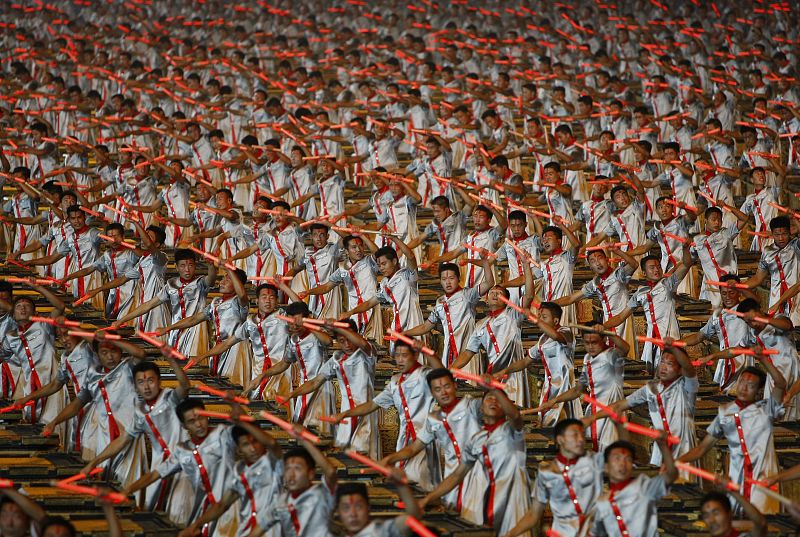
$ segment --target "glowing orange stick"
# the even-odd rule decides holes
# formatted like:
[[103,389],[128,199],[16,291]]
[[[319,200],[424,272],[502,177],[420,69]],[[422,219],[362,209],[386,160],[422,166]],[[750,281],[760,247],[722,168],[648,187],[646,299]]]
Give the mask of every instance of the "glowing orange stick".
[[239,396],[233,396],[226,392],[222,390],[217,389],[201,383],[195,386],[194,387],[200,391],[213,395],[220,397],[228,401],[232,401],[237,403],[246,405],[250,403],[249,400]]
[[[208,417],[213,418],[229,420],[233,419],[231,415],[227,413],[221,412],[210,411],[202,409],[198,409],[197,414]],[[253,423],[251,422],[255,422],[255,417],[248,415],[241,415],[236,419],[239,421]]]
[[[391,477],[391,470],[387,467],[368,457],[353,450],[347,450],[345,454],[357,462],[366,466],[367,466],[388,477]],[[404,479],[403,484],[408,483]]]
[[[291,435],[296,437],[297,433],[295,430],[294,425],[266,411],[261,411],[261,416],[283,429]],[[318,444],[320,440],[318,436],[305,429],[300,432],[300,437],[305,440],[315,444]]]
[[400,332],[395,331],[391,329],[388,329],[387,332],[391,338],[402,341],[410,345],[414,348],[418,348],[422,352],[430,356],[435,356],[435,351],[426,346],[420,344],[422,343]]
[[490,381],[488,385],[485,382],[479,375],[472,374],[460,369],[452,369],[451,372],[455,378],[472,381],[487,387],[503,390],[506,388],[506,385],[498,381],[494,380]]

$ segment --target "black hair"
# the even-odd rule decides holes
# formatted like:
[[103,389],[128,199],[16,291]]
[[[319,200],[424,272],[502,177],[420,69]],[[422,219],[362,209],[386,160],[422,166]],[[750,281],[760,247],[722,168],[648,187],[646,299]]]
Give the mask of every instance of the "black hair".
[[527,222],[527,215],[524,211],[520,210],[514,210],[509,213],[508,218],[508,222],[513,220]]
[[324,230],[325,232],[329,232],[329,230],[328,226],[320,222],[315,222],[309,227],[310,231],[320,230]]
[[112,222],[107,225],[104,232],[108,233],[112,231],[118,231],[124,235],[125,230],[121,223],[116,222]]
[[299,458],[303,459],[306,463],[309,469],[315,470],[316,464],[313,457],[311,455],[305,448],[301,447],[296,447],[291,449],[290,449],[284,453],[283,458],[284,462],[285,462],[292,458]]
[[737,274],[729,273],[721,276],[720,279],[721,282],[729,282],[731,281],[735,282],[740,283],[741,281],[740,277]]
[[75,204],[71,205],[67,208],[66,213],[68,216],[74,213],[82,213],[81,207],[79,205]]
[[449,208],[450,206],[450,202],[446,196],[437,196],[431,200],[431,204],[434,205],[444,208],[446,207]]
[[1,281],[0,282],[0,293],[6,292],[9,293],[13,293],[13,287],[11,283],[7,281],[3,280]]
[[563,232],[559,227],[547,225],[542,231],[542,236],[546,233],[550,232],[555,234],[559,240],[563,240]]
[[146,228],[146,231],[151,231],[154,235],[154,239],[156,243],[163,245],[166,240],[166,235],[165,230],[161,227],[155,225],[151,225]]
[[231,430],[231,436],[235,444],[238,445],[239,439],[246,436],[252,434],[248,430],[243,427],[239,425],[234,425]]
[[702,508],[706,504],[710,502],[715,502],[719,504],[727,513],[731,513],[732,507],[728,496],[724,493],[717,491],[710,491],[703,496],[700,504]]
[[611,198],[613,199],[616,193],[621,191],[628,192],[627,188],[623,185],[617,185],[611,189],[610,194]]
[[706,209],[704,213],[704,217],[707,219],[713,214],[718,214],[721,218],[722,216],[722,211],[719,207],[713,206],[711,206]]
[[134,378],[139,373],[143,373],[149,371],[153,371],[160,380],[161,376],[160,370],[156,363],[151,361],[141,361],[133,366],[132,370],[132,374]]
[[184,260],[190,260],[197,261],[197,255],[194,251],[187,249],[176,249],[174,255],[174,261],[176,264]]
[[342,244],[345,249],[347,249],[350,243],[354,241],[355,240],[359,240],[363,241],[360,237],[353,235],[346,235],[342,240]]
[[556,319],[560,319],[562,315],[563,311],[562,307],[554,302],[544,302],[540,305],[539,309],[546,309],[551,312]]
[[640,267],[643,272],[648,261],[655,261],[660,264],[660,259],[659,257],[655,255],[650,254],[645,256],[640,260]]
[[770,220],[769,226],[771,231],[778,229],[790,229],[790,221],[788,217],[784,216],[776,216]]
[[626,449],[630,454],[634,459],[636,454],[634,445],[627,441],[622,440],[618,440],[605,448],[604,453],[604,462],[608,463],[611,453],[616,449]]
[[377,259],[381,257],[384,257],[391,261],[392,260],[398,260],[398,256],[396,250],[390,246],[385,246],[378,249],[374,254],[374,258]]
[[356,495],[360,496],[366,500],[369,505],[369,498],[366,484],[362,482],[346,482],[337,485],[335,505],[338,507],[339,503],[344,496]]
[[752,311],[761,311],[761,306],[757,300],[752,298],[747,298],[738,304],[737,308],[737,312],[742,313],[746,313]]
[[426,377],[426,381],[429,387],[430,387],[433,381],[442,378],[446,377],[451,379],[451,381],[455,382],[455,378],[450,370],[445,368],[437,368],[429,372]]
[[758,378],[759,382],[759,388],[763,388],[765,386],[767,378],[767,374],[759,368],[754,366],[748,366],[741,370],[739,377],[745,374],[749,374],[754,376]]
[[310,311],[307,304],[304,302],[292,302],[286,307],[285,311],[287,316],[301,315],[304,317],[310,317]]
[[276,295],[280,294],[278,289],[275,285],[267,283],[265,283],[258,286],[255,293],[256,298],[258,298],[263,290],[267,289],[274,293]]
[[49,527],[55,527],[53,526],[61,527],[67,530],[69,537],[77,537],[77,531],[73,524],[64,518],[60,516],[48,516],[43,523],[40,528],[41,534],[44,534]]
[[442,272],[450,271],[454,272],[459,279],[460,277],[460,270],[457,264],[453,263],[441,263],[438,269],[438,273],[441,277]]
[[553,435],[554,439],[565,434],[566,430],[570,427],[576,425],[580,427],[582,431],[586,428],[585,427],[582,421],[577,419],[571,418],[567,418],[561,420],[556,423],[553,431]]
[[176,414],[180,422],[184,424],[184,414],[189,411],[193,409],[205,409],[205,405],[203,401],[199,399],[187,397],[178,403],[175,409]]

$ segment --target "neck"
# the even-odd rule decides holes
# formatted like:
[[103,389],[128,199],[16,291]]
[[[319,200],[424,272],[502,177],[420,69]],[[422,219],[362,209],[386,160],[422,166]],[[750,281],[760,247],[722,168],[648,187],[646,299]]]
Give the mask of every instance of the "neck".
[[223,300],[229,300],[237,295],[235,294],[237,293],[223,293],[222,296]]
[[442,410],[445,414],[449,414],[455,407],[460,401],[460,398],[456,398],[453,402],[448,405],[440,405]]
[[488,315],[491,317],[496,317],[506,309],[504,305],[503,307],[500,307],[494,310],[489,312]]
[[632,479],[631,477],[628,477],[620,481],[616,481],[611,480],[610,484],[610,488],[612,492],[617,492],[623,489],[630,483]]
[[573,456],[574,454],[566,452],[562,450],[556,455],[556,459],[560,462],[565,465],[573,465],[579,460],[580,456]]
[[484,416],[484,429],[490,434],[501,425],[506,421],[505,416],[501,417],[492,417]]

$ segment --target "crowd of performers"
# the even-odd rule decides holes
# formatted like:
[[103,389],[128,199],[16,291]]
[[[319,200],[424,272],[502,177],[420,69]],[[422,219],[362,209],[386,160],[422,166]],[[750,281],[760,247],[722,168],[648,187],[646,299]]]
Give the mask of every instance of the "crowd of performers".
[[[0,280],[0,395],[85,460],[84,474],[102,467],[142,509],[163,511],[185,536],[324,536],[334,518],[350,537],[412,535],[428,506],[440,505],[502,536],[540,535],[546,519],[553,535],[656,536],[659,502],[677,479],[721,489],[704,495],[700,515],[711,536],[767,535],[766,514],[800,515],[799,506],[773,486],[800,477],[800,467],[780,470],[772,432],[776,424],[800,420],[800,363],[793,331],[800,318],[800,219],[792,189],[800,175],[800,85],[797,80],[798,12],[789,2],[574,2],[543,4],[452,2],[135,2],[1,5],[0,177],[5,265],[26,276]],[[364,483],[337,483],[336,466],[313,440],[332,437],[333,450],[369,457],[398,489],[406,514],[373,520]],[[0,504],[0,535],[67,535],[69,523],[51,519],[21,491],[6,486]],[[243,388],[220,426],[191,389],[184,369],[195,363]],[[282,450],[271,429],[260,428],[244,404],[251,399],[285,404],[297,446]],[[726,396],[706,429],[695,426],[695,408],[702,380]],[[555,453],[536,468],[527,468],[525,431],[549,434]],[[130,328],[160,350],[178,382],[162,388],[161,370],[130,337]],[[83,303],[101,312],[111,329],[89,331],[69,310]],[[382,450],[380,417],[395,408],[399,431],[395,451]],[[682,327],[678,309],[688,303],[706,305],[698,332]],[[700,462],[723,440],[728,475],[716,476]],[[439,276],[439,297],[423,312],[419,280]],[[625,396],[625,367],[645,370],[649,382]],[[375,389],[379,352],[396,370],[382,390]],[[650,428],[626,421],[628,410],[646,406]],[[756,270],[739,270],[737,256],[748,249],[758,261]],[[644,443],[655,471],[633,473]],[[575,284],[575,266],[593,273],[585,285]],[[107,492],[101,493],[109,521],[115,518]]]

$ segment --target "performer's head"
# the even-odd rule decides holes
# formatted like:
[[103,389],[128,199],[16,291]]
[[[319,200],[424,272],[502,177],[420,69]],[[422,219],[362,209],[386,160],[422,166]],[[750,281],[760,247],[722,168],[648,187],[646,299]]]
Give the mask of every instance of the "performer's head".
[[542,322],[555,327],[559,326],[563,311],[561,307],[554,302],[543,302],[539,307],[538,317]]
[[440,223],[444,221],[452,213],[450,205],[450,202],[446,196],[436,196],[431,202],[431,206],[434,218],[434,220]]
[[394,343],[394,349],[393,356],[398,369],[402,373],[408,373],[412,371],[421,364],[418,363],[419,351],[410,344],[404,341],[398,340]]
[[663,271],[659,257],[655,255],[645,255],[640,261],[640,267],[646,278],[650,282],[658,282],[663,276]]
[[22,537],[29,535],[31,525],[31,521],[27,514],[9,497],[4,496],[0,498],[0,532],[3,536]]
[[509,213],[508,220],[508,225],[512,238],[517,239],[524,238],[527,234],[527,216],[525,212],[520,210],[514,210]]
[[755,189],[759,190],[765,186],[766,182],[766,170],[762,167],[758,166],[750,169],[750,179],[753,184]]
[[754,366],[749,366],[742,369],[736,384],[736,395],[738,400],[747,403],[752,403],[758,400],[763,389],[766,383],[767,377],[766,373],[762,370]]
[[486,205],[479,204],[474,209],[472,215],[473,223],[476,231],[485,231],[489,229],[493,215],[491,210]]
[[561,165],[557,162],[553,161],[548,163],[544,166],[543,173],[544,178],[546,182],[554,183],[558,184],[561,180],[561,171],[562,173]]
[[238,453],[247,466],[251,465],[258,461],[266,452],[267,448],[252,435],[248,430],[241,426],[237,425],[232,428],[231,433],[232,438],[237,448]]
[[578,419],[569,418],[558,421],[554,428],[554,439],[560,454],[569,459],[583,456],[585,452],[585,443],[584,424]]
[[28,296],[18,296],[13,301],[13,319],[19,324],[30,322],[30,317],[36,314],[36,305],[32,298]]
[[329,227],[321,223],[315,223],[310,226],[311,240],[312,244],[315,249],[320,249],[324,247],[328,243],[329,233]]
[[661,355],[661,358],[657,369],[656,376],[664,385],[668,385],[681,377],[682,373],[681,365],[675,355],[669,350],[664,350]]
[[197,256],[194,251],[187,249],[175,249],[174,259],[179,276],[182,281],[187,282],[194,279],[196,271]]
[[165,232],[163,228],[155,225],[151,225],[146,228],[146,232],[151,241],[155,244],[156,248],[161,248],[164,244],[166,240],[166,236]]
[[176,414],[184,428],[193,440],[199,440],[203,439],[209,434],[209,421],[207,416],[202,415],[197,411],[206,409],[203,401],[199,399],[186,397],[178,404],[175,409]]
[[755,299],[751,298],[747,298],[739,303],[736,309],[738,313],[751,314],[744,318],[745,321],[750,327],[759,332],[765,327],[765,323],[757,320],[754,317],[762,316],[761,307],[760,303]]
[[143,361],[136,364],[132,369],[134,379],[134,383],[137,393],[146,403],[151,404],[155,402],[161,391],[161,375],[158,367],[153,361]]
[[617,441],[606,447],[604,452],[605,470],[611,484],[623,483],[631,478],[635,459],[635,448],[630,442],[624,441]]
[[226,188],[221,188],[216,191],[215,196],[215,200],[217,207],[223,210],[229,210],[233,205],[233,195],[231,190]]
[[[113,240],[106,240],[106,242],[109,246],[113,246],[117,243],[124,241],[124,227],[120,223],[115,222],[108,224],[105,228],[105,234]],[[117,250],[121,250],[123,248],[121,245],[116,247]]]
[[12,303],[13,297],[13,287],[11,283],[7,281],[3,280],[4,281],[0,281],[0,300],[3,300],[9,303]]
[[448,369],[441,368],[430,371],[426,378],[427,383],[434,398],[442,409],[450,409],[458,400],[456,385],[455,380],[451,372]]
[[622,185],[618,185],[611,189],[611,198],[614,204],[620,212],[626,209],[630,205],[631,201],[630,195],[627,188]]
[[237,279],[245,287],[247,283],[247,274],[241,269],[236,269],[232,274],[226,270],[222,279],[219,285],[220,293],[227,298],[236,294],[236,289],[233,278]]
[[553,254],[561,250],[563,239],[563,233],[561,229],[555,226],[546,226],[542,232],[542,240],[543,250],[548,254]]
[[[741,298],[741,290],[733,286],[725,286],[720,288],[720,292],[723,305],[727,308],[734,308],[738,306]],[[726,274],[720,277],[720,281],[724,283],[741,283],[741,280],[739,276],[735,274]]]
[[399,260],[396,250],[390,246],[385,246],[380,248],[375,252],[374,256],[379,270],[384,277],[390,278],[399,270]]
[[348,258],[351,263],[356,263],[365,257],[364,242],[361,238],[353,235],[344,236],[342,243]]
[[490,312],[499,312],[506,308],[506,304],[501,297],[503,297],[507,300],[510,299],[510,293],[508,289],[500,285],[496,285],[488,291],[486,298],[486,303]]
[[286,316],[291,317],[294,322],[287,323],[289,334],[293,336],[306,334],[308,331],[303,324],[303,319],[311,317],[310,310],[305,302],[292,302],[285,309]]
[[778,248],[784,248],[789,242],[791,238],[790,227],[790,219],[785,216],[776,216],[770,220],[769,225],[773,240],[775,244]]
[[723,214],[721,209],[717,207],[713,206],[706,209],[704,213],[705,221],[705,227],[708,232],[714,233],[720,230],[722,226]]
[[506,415],[494,390],[484,392],[481,404],[481,412],[484,425],[493,425],[506,419]]
[[336,494],[336,512],[348,535],[355,535],[367,526],[370,521],[370,504],[366,485],[363,483],[352,482],[338,484]]
[[[71,352],[84,338],[68,334],[71,328],[61,325],[57,325],[55,329],[58,340],[64,347],[67,352]],[[78,321],[78,319],[72,315],[64,317],[67,320],[74,321]]]
[[608,179],[605,175],[596,175],[594,180],[596,181],[592,183],[591,195],[593,201],[599,201],[604,199],[605,195],[608,191],[608,183],[600,182]]
[[725,493],[717,491],[712,491],[704,495],[701,501],[701,517],[709,532],[712,537],[723,537],[731,535],[733,529],[732,524],[733,518],[732,507],[729,498]]
[[107,370],[111,370],[118,366],[123,361],[123,353],[121,349],[110,341],[105,339],[102,339],[96,335],[92,342],[93,347],[98,357],[101,366]]
[[460,271],[458,265],[451,263],[442,263],[439,267],[439,271],[440,283],[444,291],[448,296],[458,291],[460,287]]
[[598,323],[593,326],[594,327],[598,332],[591,331],[584,331],[582,335],[585,350],[590,356],[595,357],[604,351],[609,347],[607,337],[601,333],[597,333],[601,331],[607,330],[602,324]]
[[675,206],[674,206],[668,202],[672,199],[672,197],[666,196],[660,196],[656,201],[656,211],[658,216],[662,222],[666,222],[675,216]]
[[81,210],[80,206],[76,205],[71,205],[66,211],[67,219],[70,225],[76,232],[83,230],[86,225],[86,214]]
[[284,486],[290,494],[298,494],[310,488],[315,477],[316,471],[316,466],[313,457],[305,448],[299,447],[287,450],[283,456],[284,464],[284,472],[283,476]]
[[43,537],[77,537],[77,530],[71,523],[62,517],[58,516],[48,516],[41,526],[41,531],[40,535]]
[[[345,354],[349,355],[357,351],[358,347],[343,334],[337,331],[336,336],[336,340],[340,348]],[[348,323],[348,328],[346,329],[354,333],[358,333],[358,327],[356,323],[353,319],[348,318],[340,322]]]
[[664,160],[669,161],[678,161],[680,156],[680,145],[676,142],[668,142],[663,145],[663,150]]
[[592,250],[587,253],[587,262],[591,271],[598,275],[606,275],[611,267],[605,250],[601,249]]
[[442,152],[441,145],[437,138],[433,136],[428,136],[425,141],[425,145],[428,157],[428,158],[433,159],[437,158]]
[[492,172],[497,178],[502,180],[505,179],[509,172],[510,172],[508,159],[503,155],[499,155],[491,159],[490,163]]
[[277,310],[278,304],[278,297],[279,291],[274,285],[265,283],[258,286],[256,290],[257,306],[259,315],[264,316],[268,315]]

